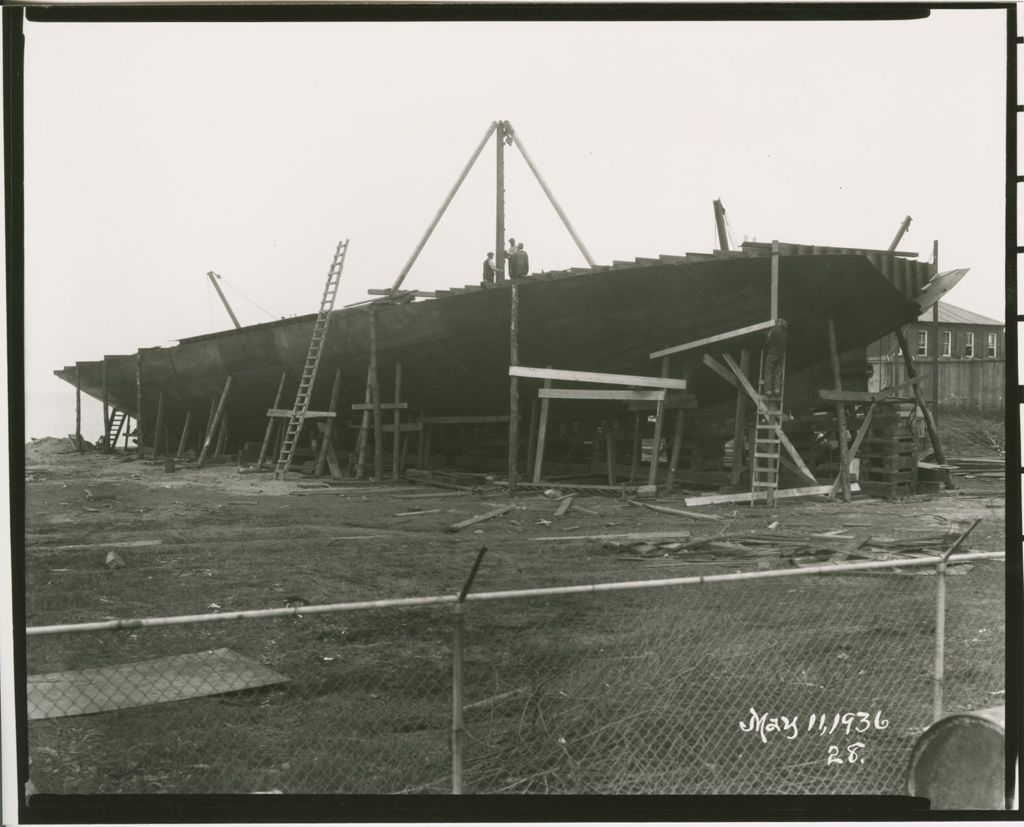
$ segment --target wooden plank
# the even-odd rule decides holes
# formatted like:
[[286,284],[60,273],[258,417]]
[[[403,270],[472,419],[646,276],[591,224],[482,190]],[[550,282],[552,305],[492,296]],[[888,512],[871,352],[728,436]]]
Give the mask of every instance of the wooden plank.
[[642,401],[661,402],[667,397],[665,389],[657,390],[602,390],[552,388],[548,389],[542,389],[537,393],[540,399],[572,399],[602,401],[612,400],[631,401]]
[[[780,442],[790,455],[800,472],[810,481],[817,483],[817,480],[808,468],[791,442],[780,426],[775,430]],[[765,412],[766,408],[760,401],[757,394],[733,358],[728,354],[722,355],[740,381],[741,385],[751,399],[755,404],[760,412]]]
[[[422,423],[405,423],[400,425],[400,431],[403,433],[417,433],[422,431],[423,427]],[[394,425],[390,424],[382,424],[381,429],[382,433],[394,433]],[[348,427],[352,430],[361,430],[363,425],[350,422]]]
[[671,540],[690,537],[690,532],[682,530],[674,531],[650,532],[639,532],[616,534],[548,536],[528,538],[534,542],[580,541],[595,540],[624,540],[628,541],[637,540]]
[[[307,411],[304,416],[304,419],[308,419],[331,418],[336,417],[337,413],[329,411]],[[292,411],[287,409],[272,408],[267,410],[266,416],[276,418],[285,418],[290,419],[293,413]]]
[[[333,440],[335,425],[335,418],[328,418],[326,423],[316,423],[322,435],[322,442],[315,466],[315,476],[322,476],[325,470],[325,465],[329,464],[330,473],[333,478],[340,478],[341,474],[336,455],[333,449]],[[329,409],[332,413],[337,411],[341,384],[341,368],[337,367],[333,378]]]
[[891,396],[897,395],[897,392],[911,389],[930,374],[925,373],[920,373],[897,384],[883,389],[875,394],[875,399],[884,399]]
[[651,388],[686,390],[687,385],[686,380],[633,375],[562,370],[547,368],[536,368],[516,366],[509,368],[509,375],[522,378],[549,379],[556,381],[582,382]]
[[[850,502],[851,498],[845,406],[841,400],[836,402],[837,434],[840,458],[840,478],[844,502]],[[828,334],[830,358],[835,385],[836,392],[842,393],[841,374],[836,337],[834,319],[831,315],[828,319]]]
[[448,532],[456,532],[462,529],[504,514],[517,508],[518,506],[511,504],[493,509],[481,515],[478,515],[451,525],[445,530]]
[[561,499],[558,507],[554,513],[553,517],[560,517],[565,515],[571,506],[576,495],[577,494],[571,494]]
[[627,501],[632,505],[642,507],[656,512],[663,513],[690,519],[709,521],[720,521],[722,517],[715,515],[709,515],[691,511],[652,504],[634,500]]
[[[541,398],[540,405],[539,422],[535,456],[533,462],[532,483],[539,484],[541,479],[548,421],[550,400],[546,398]],[[543,389],[550,389],[552,379],[546,377]]]
[[507,415],[483,415],[479,416],[424,416],[420,417],[420,422],[424,424],[477,424],[500,423],[508,423],[511,418]]
[[[851,463],[856,456],[860,446],[868,430],[878,403],[873,402],[869,408],[861,425],[858,431],[847,455],[847,464]],[[834,496],[842,482],[842,477],[840,474],[831,486],[830,495]]]
[[877,395],[872,392],[826,389],[820,389],[818,392],[818,397],[824,401],[841,402],[859,402],[866,403],[875,401]]
[[394,393],[394,411],[393,418],[394,434],[392,450],[392,479],[399,479],[399,467],[401,459],[400,443],[401,437],[400,424],[400,408],[401,402],[402,364],[399,360],[395,362]]
[[208,696],[286,682],[288,678],[270,669],[258,661],[241,655],[226,648],[215,650],[82,670],[32,675],[27,678],[27,703],[29,720],[36,720],[88,714]]
[[[738,486],[740,481],[745,461],[746,445],[745,446],[747,401],[742,389],[736,381],[737,391],[734,418],[732,461],[730,471],[730,483],[734,486]],[[742,348],[739,366],[741,371],[745,376],[749,374],[751,358],[750,348]]]
[[714,358],[711,354],[705,353],[702,357],[703,364],[710,368],[722,378],[735,387],[739,388],[739,383],[729,370]]
[[404,291],[395,291],[387,289],[368,289],[367,294],[377,296],[402,297],[416,297],[435,298],[437,294],[435,291],[412,290]]
[[[693,507],[716,504],[742,502],[748,502],[752,500],[765,500],[767,496],[766,492],[741,492],[733,494],[724,494],[693,497],[688,497],[684,501],[688,507]],[[821,495],[829,496],[831,489],[831,485],[822,485],[801,488],[775,490],[774,495],[776,499]],[[860,486],[854,482],[851,486],[851,491],[855,492],[860,491]]]
[[773,326],[773,322],[769,320],[715,335],[696,340],[680,345],[664,349],[651,353],[649,357],[652,360],[677,353],[695,349],[765,330]]
[[[383,410],[404,410],[408,408],[408,403],[381,403],[380,408]],[[350,405],[351,410],[356,411],[372,411],[374,406],[372,404],[359,403]],[[307,414],[308,416],[313,414]]]
[[[657,473],[660,460],[662,432],[664,421],[665,407],[664,398],[657,402],[655,417],[655,425],[652,443],[651,461],[649,466],[648,485],[652,486],[656,485]],[[668,378],[670,358],[666,356],[662,358],[661,373],[663,378]]]

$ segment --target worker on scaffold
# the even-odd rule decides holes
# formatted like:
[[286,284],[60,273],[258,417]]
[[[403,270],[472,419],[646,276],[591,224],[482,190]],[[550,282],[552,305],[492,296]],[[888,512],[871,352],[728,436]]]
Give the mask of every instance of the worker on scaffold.
[[529,273],[529,258],[524,248],[523,242],[519,242],[516,246],[515,252],[511,257],[511,261],[509,273],[510,278],[521,278],[526,277]]
[[782,394],[783,375],[788,334],[787,330],[788,324],[783,318],[778,318],[768,332],[764,349],[763,363],[764,391],[765,396],[771,398],[780,398]]
[[495,276],[494,253],[489,251],[483,264],[482,279],[481,286],[485,286],[495,283]]

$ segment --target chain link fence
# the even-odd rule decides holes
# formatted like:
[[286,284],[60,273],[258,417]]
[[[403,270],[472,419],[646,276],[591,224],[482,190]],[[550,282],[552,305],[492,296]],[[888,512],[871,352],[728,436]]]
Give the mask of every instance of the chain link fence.
[[[423,600],[437,605],[299,609],[297,614],[211,622],[121,624],[130,628],[81,631],[71,627],[28,630],[29,750],[33,785],[47,793],[442,793],[460,789],[468,793],[901,794],[912,744],[934,717],[937,581],[935,564],[911,566],[894,562],[838,567],[821,577],[814,570],[758,573],[667,585],[649,581],[601,586],[586,594],[557,589],[471,595],[456,613],[453,596]],[[948,713],[1001,703],[1005,638],[1003,565],[991,555],[967,555],[946,573],[944,705]]]

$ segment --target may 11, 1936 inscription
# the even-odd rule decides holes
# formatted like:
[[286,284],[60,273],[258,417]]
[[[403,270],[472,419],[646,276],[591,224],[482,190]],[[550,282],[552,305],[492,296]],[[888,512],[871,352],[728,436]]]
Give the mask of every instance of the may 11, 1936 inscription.
[[[742,732],[757,733],[763,743],[775,738],[794,740],[804,734],[823,736],[828,735],[853,736],[886,729],[890,722],[883,718],[881,711],[870,712],[812,713],[806,720],[806,725],[802,726],[799,714],[794,716],[761,714],[751,707],[749,719],[738,724]],[[860,752],[867,746],[863,741],[855,741],[845,745],[845,752],[839,745],[829,744],[825,764],[834,765],[864,764],[864,758]]]

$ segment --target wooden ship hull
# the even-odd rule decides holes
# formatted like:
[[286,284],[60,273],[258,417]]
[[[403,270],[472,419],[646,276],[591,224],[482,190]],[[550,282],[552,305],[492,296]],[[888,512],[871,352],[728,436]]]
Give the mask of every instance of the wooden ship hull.
[[[770,316],[771,257],[765,245],[746,245],[743,252],[658,257],[591,269],[537,274],[518,281],[518,363],[525,366],[650,376],[662,375],[656,351],[765,322]],[[332,312],[310,410],[326,410],[336,369],[340,371],[339,423],[357,419],[350,406],[364,402],[373,318],[383,401],[392,400],[394,367],[401,362],[401,400],[409,404],[402,421],[413,422],[417,416],[509,416],[511,284],[507,281],[485,288],[477,286],[437,292],[434,298],[419,301],[400,295]],[[194,446],[229,376],[233,379],[225,405],[231,433],[226,451],[262,439],[283,373],[287,376],[279,407],[291,409],[316,316],[309,315],[184,339],[179,344],[83,362],[54,371],[57,376],[136,419],[141,415],[146,445],[163,399],[162,423],[174,444],[190,411]],[[923,297],[940,291],[942,283],[930,265],[879,251],[782,245],[779,260],[778,314],[789,322],[786,406],[815,406],[819,387],[832,387],[827,324],[833,318],[846,388],[865,388],[865,346],[920,315]],[[670,376],[688,379],[687,391],[701,408],[735,398],[735,390],[701,364],[701,354],[752,348],[755,361],[765,334],[761,331],[671,356]],[[552,408],[552,418],[604,420],[622,411],[622,403],[560,402]],[[541,382],[520,379],[521,392],[529,401]],[[351,445],[352,437],[343,423],[338,445]],[[945,275],[946,290],[964,271]]]

